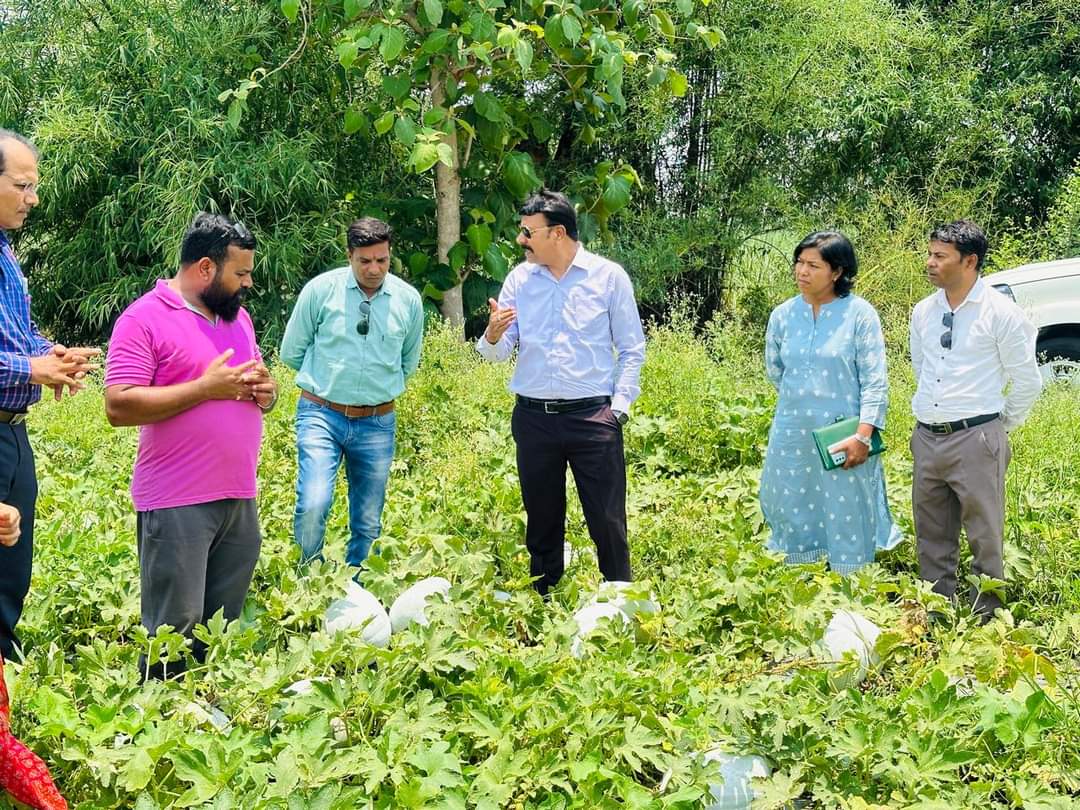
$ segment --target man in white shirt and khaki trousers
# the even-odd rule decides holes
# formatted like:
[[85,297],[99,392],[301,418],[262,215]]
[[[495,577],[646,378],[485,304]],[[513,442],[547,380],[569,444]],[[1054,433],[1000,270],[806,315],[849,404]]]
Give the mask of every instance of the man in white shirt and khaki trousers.
[[[910,324],[910,349],[918,387],[911,403],[917,423],[910,442],[914,460],[913,503],[920,576],[933,584],[933,590],[952,599],[956,595],[960,528],[964,527],[973,556],[972,573],[1003,580],[1004,488],[1006,471],[1011,455],[1007,432],[1022,424],[1042,388],[1035,352],[1036,329],[1013,300],[991,288],[980,276],[987,249],[987,238],[976,224],[961,219],[931,232],[927,263],[929,281],[941,289],[915,305]],[[985,623],[1002,604],[997,595],[972,588],[972,609]]]

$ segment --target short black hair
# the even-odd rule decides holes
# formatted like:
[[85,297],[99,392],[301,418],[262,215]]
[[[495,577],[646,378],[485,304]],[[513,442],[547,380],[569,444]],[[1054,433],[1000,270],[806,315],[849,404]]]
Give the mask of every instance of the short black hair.
[[352,222],[349,226],[347,232],[347,245],[348,249],[371,246],[383,243],[392,243],[393,231],[389,224],[379,219],[371,217],[363,217]]
[[816,248],[830,268],[841,273],[834,283],[834,292],[839,297],[845,297],[850,294],[859,267],[853,245],[845,235],[838,231],[827,230],[814,232],[805,237],[795,248],[793,254],[793,263],[798,261],[800,254],[808,248]]
[[230,245],[245,250],[256,250],[256,239],[242,223],[220,214],[200,212],[194,219],[184,235],[180,256],[180,265],[185,267],[194,263],[205,257],[210,258],[219,268],[225,259]]
[[6,169],[6,163],[4,147],[4,142],[11,140],[18,142],[29,149],[35,157],[35,159],[39,157],[39,153],[34,143],[24,136],[11,130],[0,128],[0,173]]
[[988,251],[988,240],[982,228],[970,220],[962,219],[946,224],[937,226],[929,235],[929,241],[937,241],[953,245],[963,258],[974,254],[977,258],[976,270],[981,273],[986,255]]
[[578,240],[578,230],[576,213],[573,205],[564,194],[546,189],[541,189],[527,199],[521,208],[519,214],[523,216],[542,214],[549,226],[562,225],[571,239]]

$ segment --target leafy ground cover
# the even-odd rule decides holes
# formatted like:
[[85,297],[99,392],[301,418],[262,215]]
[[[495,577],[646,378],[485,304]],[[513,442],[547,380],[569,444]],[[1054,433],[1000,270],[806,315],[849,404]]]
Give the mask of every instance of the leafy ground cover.
[[[296,393],[280,370],[287,396],[268,420],[260,470],[264,549],[243,621],[200,629],[211,650],[206,665],[177,683],[138,685],[137,655],[179,648],[177,635],[148,638],[139,625],[134,519],[126,489],[137,435],[106,425],[99,390],[37,409],[32,420],[41,484],[35,588],[23,627],[29,660],[11,670],[17,733],[46,758],[75,808],[687,808],[699,806],[715,773],[691,755],[714,747],[765,756],[775,771],[761,786],[761,807],[876,808],[1017,808],[1059,810],[1080,805],[1080,710],[1076,653],[1080,639],[1080,483],[1080,392],[1064,386],[1045,393],[1029,423],[1014,435],[1008,527],[1011,614],[983,628],[948,607],[915,579],[912,541],[856,576],[844,580],[818,566],[788,568],[764,551],[755,488],[773,399],[759,368],[758,341],[732,325],[711,327],[700,339],[678,324],[652,331],[640,405],[628,427],[629,509],[635,571],[663,607],[659,615],[599,634],[581,659],[570,655],[574,611],[595,592],[598,577],[579,507],[571,504],[570,539],[579,554],[548,605],[530,592],[509,420],[508,368],[485,365],[446,332],[430,334],[421,371],[400,406],[399,442],[380,551],[363,580],[386,606],[413,581],[439,574],[454,583],[449,600],[429,608],[430,627],[410,627],[382,651],[323,633],[324,610],[343,590],[344,497],[338,497],[330,523],[327,564],[302,574],[289,538],[295,467],[291,418]],[[851,660],[830,666],[815,647],[837,609],[855,609],[883,627],[876,664],[858,685]],[[894,363],[887,471],[893,510],[910,536],[909,373],[899,356]],[[191,702],[222,711],[229,721],[218,726]],[[301,678],[315,681],[306,696],[284,692]],[[929,609],[947,610],[949,622],[928,627]],[[495,600],[495,588],[511,592],[510,602]]]

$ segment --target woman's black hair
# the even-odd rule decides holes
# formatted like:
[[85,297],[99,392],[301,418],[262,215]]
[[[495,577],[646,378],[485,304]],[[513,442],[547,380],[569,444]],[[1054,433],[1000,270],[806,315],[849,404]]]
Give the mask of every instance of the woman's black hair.
[[834,283],[834,292],[839,297],[845,297],[850,294],[858,267],[855,251],[849,239],[843,234],[837,231],[818,231],[808,235],[794,248],[793,263],[797,262],[801,253],[808,248],[816,248],[830,268],[841,273]]

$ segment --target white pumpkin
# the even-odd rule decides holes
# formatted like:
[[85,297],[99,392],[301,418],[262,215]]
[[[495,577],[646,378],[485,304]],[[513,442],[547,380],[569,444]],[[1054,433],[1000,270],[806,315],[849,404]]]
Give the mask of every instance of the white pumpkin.
[[613,604],[629,618],[633,618],[640,613],[644,616],[657,614],[661,611],[655,595],[651,592],[647,598],[629,596],[627,592],[640,588],[636,583],[622,581],[605,581],[600,584],[598,595],[592,600],[592,604]]
[[389,644],[391,632],[391,622],[386,612],[375,596],[351,580],[346,588],[346,596],[331,603],[326,612],[326,632],[332,635],[344,631],[360,631],[363,642],[378,647],[385,647]]
[[605,621],[626,625],[630,621],[626,614],[617,606],[611,603],[596,603],[587,605],[576,612],[573,617],[578,627],[578,631],[572,643],[571,654],[575,657],[581,657],[584,652],[584,640],[599,627]]
[[[749,810],[756,795],[751,783],[752,778],[768,778],[771,774],[771,769],[767,761],[758,756],[753,755],[739,756],[717,748],[703,754],[693,753],[691,757],[707,762],[717,762],[720,766],[721,780],[710,784],[711,803],[705,806],[707,810]],[[673,773],[669,770],[663,777],[659,786],[660,792],[664,792]]]
[[389,612],[389,618],[393,633],[400,632],[414,622],[426,627],[429,621],[425,613],[428,599],[435,594],[441,594],[445,597],[449,595],[451,583],[443,577],[432,577],[419,581],[404,591],[393,603]]
[[876,661],[874,647],[881,632],[880,628],[861,615],[852,611],[840,610],[832,617],[825,631],[822,641],[825,655],[832,661],[840,661],[847,652],[853,652],[858,659],[859,665],[855,676],[858,683],[862,682],[871,663]]
[[751,783],[751,778],[768,778],[771,774],[771,769],[766,761],[758,756],[737,756],[719,749],[713,749],[703,756],[704,761],[719,763],[722,777],[721,781],[710,785],[712,803],[707,806],[707,810],[749,810],[756,795]]

